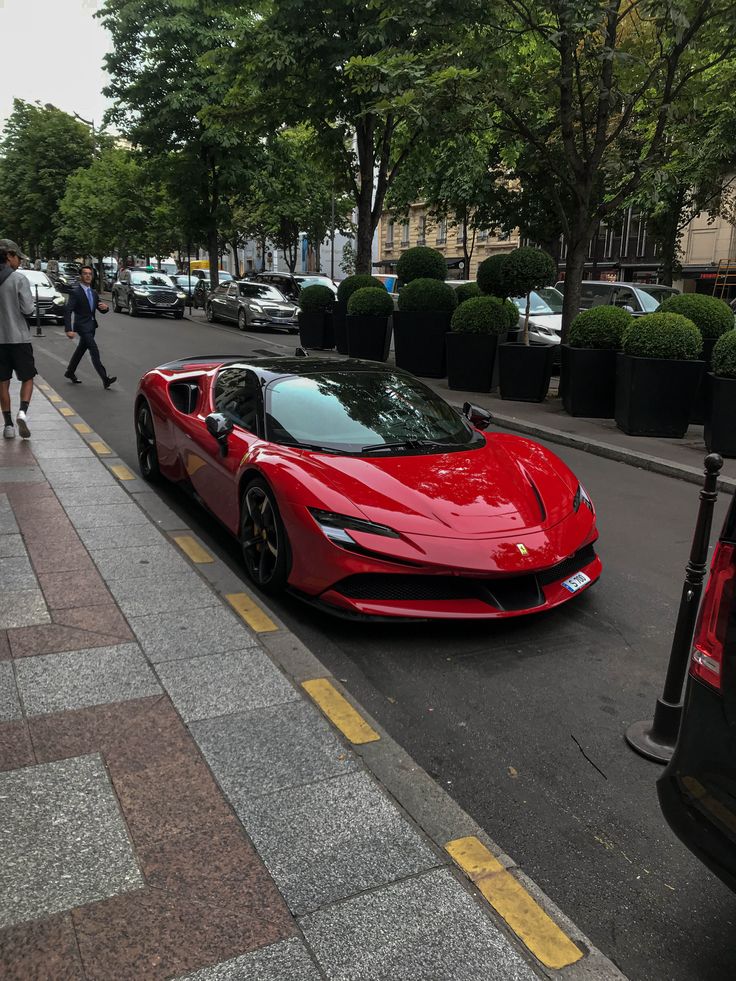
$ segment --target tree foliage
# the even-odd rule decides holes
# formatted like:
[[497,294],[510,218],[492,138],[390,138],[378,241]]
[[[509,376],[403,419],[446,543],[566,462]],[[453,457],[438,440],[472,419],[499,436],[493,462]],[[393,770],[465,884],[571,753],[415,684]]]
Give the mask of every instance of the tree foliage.
[[0,143],[0,234],[18,241],[29,253],[50,255],[58,223],[59,204],[64,195],[68,177],[93,159],[94,143],[90,128],[52,105],[31,104],[16,98]]

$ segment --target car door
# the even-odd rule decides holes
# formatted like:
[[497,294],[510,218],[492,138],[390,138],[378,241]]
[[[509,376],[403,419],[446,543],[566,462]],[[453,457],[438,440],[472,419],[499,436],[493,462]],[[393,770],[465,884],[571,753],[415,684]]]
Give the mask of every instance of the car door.
[[220,369],[213,387],[213,411],[222,413],[233,422],[233,431],[227,439],[227,453],[223,456],[220,443],[207,431],[204,421],[206,413],[182,422],[182,451],[184,465],[194,488],[206,506],[234,533],[239,532],[239,496],[238,479],[243,459],[262,431],[262,395],[258,375],[237,365]]
[[231,281],[227,285],[227,290],[224,305],[224,315],[228,320],[237,321],[238,313],[238,294],[239,292],[237,283]]
[[130,292],[130,271],[125,270],[120,273],[118,285],[119,285],[119,303],[124,309],[128,309]]
[[612,298],[612,304],[618,307],[625,309],[630,313],[639,314],[643,312],[641,305],[633,290],[628,287],[617,288]]
[[211,293],[207,302],[211,305],[214,315],[223,319],[227,319],[227,298],[228,284],[224,283],[218,285],[215,291]]

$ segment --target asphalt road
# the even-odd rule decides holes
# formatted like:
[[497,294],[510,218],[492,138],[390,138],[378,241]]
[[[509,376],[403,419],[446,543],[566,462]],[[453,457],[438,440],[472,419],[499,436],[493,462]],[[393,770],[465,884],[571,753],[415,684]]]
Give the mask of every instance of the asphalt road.
[[[650,717],[662,684],[697,505],[697,487],[567,448],[553,447],[583,480],[598,508],[604,576],[596,587],[558,612],[499,624],[357,625],[325,617],[291,599],[271,604],[281,618],[428,772],[454,797],[631,979],[719,981],[736,976],[736,898],[696,861],[664,826],[653,785],[659,769],[629,751],[622,738],[628,723]],[[97,335],[104,363],[120,382],[105,393],[86,358],[78,373],[85,383],[73,387],[62,376],[73,347],[60,328],[46,327],[46,337],[36,343],[38,369],[125,461],[136,468],[131,408],[138,379],[147,368],[175,357],[207,353],[293,353],[296,339],[283,334],[241,334],[233,327],[107,315]],[[239,571],[237,547],[217,525],[176,489],[161,493],[220,557]],[[720,525],[728,501],[718,502],[715,527]]]

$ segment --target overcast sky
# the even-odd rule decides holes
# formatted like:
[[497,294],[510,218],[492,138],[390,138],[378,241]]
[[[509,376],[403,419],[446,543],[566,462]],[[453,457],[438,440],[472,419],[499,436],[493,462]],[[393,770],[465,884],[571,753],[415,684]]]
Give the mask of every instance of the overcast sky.
[[29,102],[51,103],[70,114],[75,112],[99,126],[107,103],[101,93],[107,77],[101,66],[102,60],[110,45],[109,36],[93,15],[100,5],[99,0],[0,0],[0,70],[3,76],[0,91],[0,129],[12,110],[13,98],[20,98]]

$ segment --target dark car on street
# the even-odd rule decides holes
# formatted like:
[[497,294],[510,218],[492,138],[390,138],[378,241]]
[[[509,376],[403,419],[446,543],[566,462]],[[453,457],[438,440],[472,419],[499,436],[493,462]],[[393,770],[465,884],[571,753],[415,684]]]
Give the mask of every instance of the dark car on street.
[[731,888],[736,891],[736,501],[734,497],[712,559],[710,574],[696,629],[679,738],[672,758],[657,783],[660,803],[665,817],[673,830],[689,849]]
[[79,264],[75,262],[68,262],[64,261],[58,263],[58,271],[50,276],[54,286],[62,292],[70,292],[80,282],[81,268]]
[[206,309],[207,321],[212,322],[220,320],[237,323],[239,330],[245,330],[259,328],[285,329],[291,333],[298,333],[298,308],[294,302],[289,302],[278,289],[265,283],[246,281],[234,282],[222,283],[208,295]]
[[138,268],[121,269],[117,280],[112,289],[112,308],[117,313],[126,311],[133,317],[147,312],[158,316],[168,314],[177,319],[183,319],[186,298],[186,294],[165,274],[157,271],[151,272]]
[[[207,277],[201,276],[197,280],[192,293],[193,306],[197,309],[205,309],[207,297],[212,290],[211,280]],[[220,284],[233,281],[232,275],[226,272],[220,271],[218,276]]]
[[263,283],[276,287],[289,301],[297,301],[302,288],[312,285],[323,285],[330,289],[336,294],[338,289],[329,277],[318,274],[299,274],[287,272],[263,272],[248,277],[252,281]]

